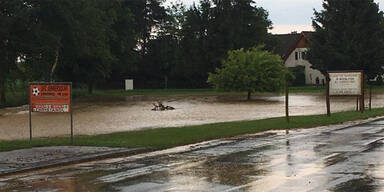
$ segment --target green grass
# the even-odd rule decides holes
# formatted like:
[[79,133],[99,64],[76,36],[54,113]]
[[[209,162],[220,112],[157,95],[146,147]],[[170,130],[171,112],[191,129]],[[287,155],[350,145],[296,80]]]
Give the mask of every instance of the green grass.
[[[28,103],[28,97],[26,91],[15,91],[13,92],[7,92],[6,97],[7,104],[3,107],[11,107],[20,106]],[[1,105],[0,107],[1,109]]]
[[[298,116],[292,117],[290,123],[286,122],[284,117],[274,118],[259,120],[209,124],[204,125],[170,128],[165,128],[149,130],[124,132],[110,134],[91,136],[76,136],[74,145],[81,146],[125,147],[149,147],[157,149],[161,149],[176,146],[195,143],[208,140],[231,137],[245,134],[256,133],[271,130],[280,130],[287,129],[308,128],[341,123],[354,120],[363,119],[384,115],[384,107],[363,113],[351,111],[347,112],[341,112],[335,113],[330,117],[323,115]],[[7,151],[17,149],[45,146],[56,146],[69,145],[69,138],[62,138],[38,139],[32,142],[26,141],[4,141],[0,142],[0,151]]]
[[5,107],[9,107],[20,106],[26,104],[28,101],[27,97],[28,99],[27,85],[21,81],[17,80],[14,82],[6,87],[6,96],[5,94],[6,100],[6,104],[4,105],[0,105],[0,108]]

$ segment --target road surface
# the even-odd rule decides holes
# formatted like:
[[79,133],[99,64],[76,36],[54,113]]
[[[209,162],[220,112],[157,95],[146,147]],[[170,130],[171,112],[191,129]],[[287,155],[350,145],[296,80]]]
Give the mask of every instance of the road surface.
[[214,141],[197,145],[182,147],[139,155],[80,164],[35,172],[14,176],[0,177],[0,191],[112,191],[135,192],[202,191],[216,192],[275,191],[333,191],[337,192],[384,191],[384,119],[365,124],[348,127],[334,126],[292,131],[288,134],[283,131],[274,131],[245,137]]

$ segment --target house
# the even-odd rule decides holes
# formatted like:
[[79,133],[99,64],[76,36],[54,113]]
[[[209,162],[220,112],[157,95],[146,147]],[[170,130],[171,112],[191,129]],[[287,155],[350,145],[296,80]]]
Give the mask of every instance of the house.
[[304,32],[300,33],[283,34],[275,35],[279,41],[279,45],[275,50],[282,58],[284,62],[284,65],[292,71],[296,77],[294,84],[297,85],[317,85],[325,83],[325,78],[320,71],[311,68],[311,64],[306,58],[309,46],[309,40],[313,32]]

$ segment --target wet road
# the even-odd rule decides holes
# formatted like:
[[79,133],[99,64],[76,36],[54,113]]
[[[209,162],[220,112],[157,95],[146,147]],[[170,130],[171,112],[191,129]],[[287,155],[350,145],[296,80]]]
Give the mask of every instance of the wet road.
[[361,191],[384,191],[384,120],[380,120],[371,123],[349,127],[336,126],[292,131],[288,134],[283,131],[271,132],[240,138],[214,141],[197,145],[176,148],[163,151],[127,157],[87,163],[62,168],[52,169],[18,176],[16,177],[0,177],[0,191],[112,191],[135,192],[190,191],[238,192],[249,191],[322,191],[348,192]]
[[[85,102],[76,103],[74,107],[74,131],[75,135],[91,135],[125,131],[138,130],[152,128],[181,126],[244,120],[251,120],[283,116],[285,115],[284,96],[254,96],[252,101],[245,101],[245,96],[241,95],[239,96],[130,96],[121,101]],[[0,109],[0,140],[29,139],[29,129],[28,112],[25,106],[20,108]],[[69,122],[70,122],[69,115],[63,114],[34,113],[32,116],[33,122],[33,137],[52,137],[69,135],[70,131]],[[292,94],[290,97],[290,115],[326,114],[325,99],[323,94]],[[355,98],[346,97],[346,98],[339,97],[337,98],[331,98],[331,111],[355,110]],[[177,110],[169,111],[150,111],[153,107],[152,104],[159,100],[163,101],[165,105],[173,106]],[[375,94],[373,98],[373,107],[384,107],[384,94]]]

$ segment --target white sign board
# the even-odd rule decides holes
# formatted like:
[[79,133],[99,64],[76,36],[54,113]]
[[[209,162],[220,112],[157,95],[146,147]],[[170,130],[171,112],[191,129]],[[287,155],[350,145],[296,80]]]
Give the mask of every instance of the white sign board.
[[133,90],[133,80],[129,79],[125,80],[125,89],[126,91],[131,90]]
[[361,72],[329,72],[330,83],[329,84],[329,90],[330,96],[357,96],[362,95],[362,79],[363,73]]

